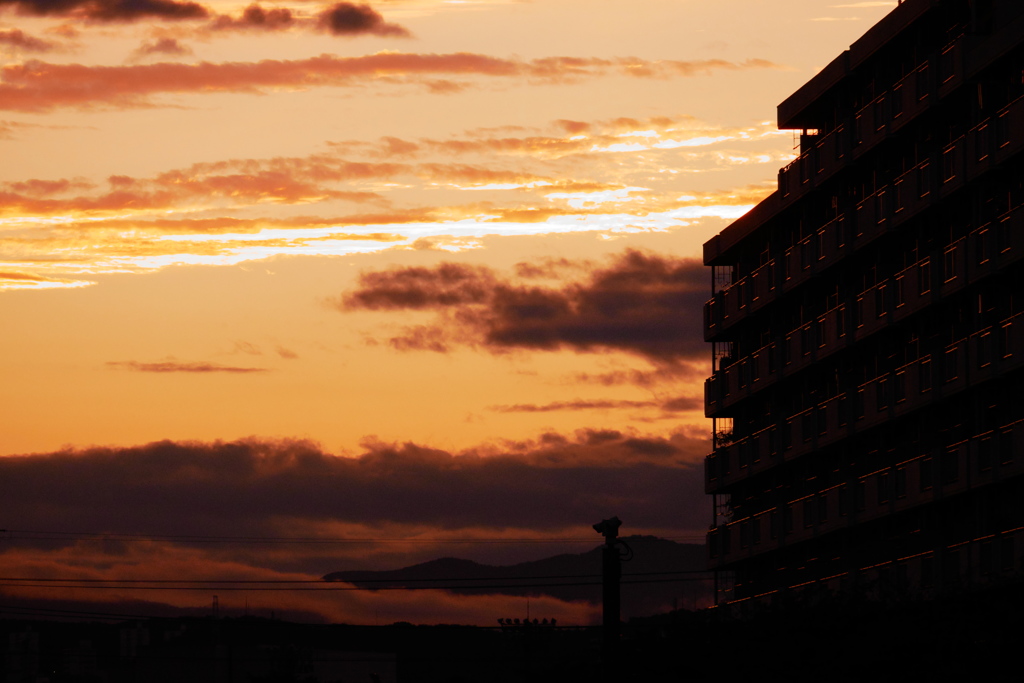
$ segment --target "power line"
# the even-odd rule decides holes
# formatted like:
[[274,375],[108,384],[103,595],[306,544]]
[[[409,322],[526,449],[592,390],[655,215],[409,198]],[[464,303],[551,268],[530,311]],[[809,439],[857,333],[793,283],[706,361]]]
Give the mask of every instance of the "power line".
[[[548,588],[594,586],[602,586],[601,581],[575,581],[577,582],[545,583],[488,584],[474,586],[460,585],[433,585],[421,586],[399,585],[375,586],[357,586],[353,585],[309,587],[233,586],[217,586],[215,590],[234,592],[339,592],[400,590],[448,590],[452,591],[469,590],[487,590],[533,588]],[[203,586],[166,586],[66,584],[7,583],[0,587],[21,587],[28,588],[125,591],[199,591],[211,587]],[[651,579],[620,582],[624,584],[641,584],[702,581],[708,581],[710,578],[690,577]]]
[[[0,577],[0,582],[20,582],[103,584],[195,584],[199,585],[262,584],[320,584],[337,582],[344,583],[400,583],[423,582],[488,581],[513,581],[600,578],[602,574],[575,574],[569,575],[463,577],[397,578],[358,578],[329,580],[321,579],[179,579],[157,578],[131,579],[8,577]],[[625,574],[622,576],[652,576],[702,574],[713,574],[708,570],[675,570],[671,571],[637,572]],[[0,587],[8,584],[0,583]]]
[[[188,543],[286,544],[332,545],[337,544],[385,543],[438,544],[511,544],[596,543],[593,537],[507,538],[499,537],[455,538],[390,537],[329,537],[214,535],[153,534],[74,531],[57,531],[0,529],[3,540],[72,540],[95,541],[130,540],[174,541]],[[664,540],[704,540],[702,535],[658,537]]]

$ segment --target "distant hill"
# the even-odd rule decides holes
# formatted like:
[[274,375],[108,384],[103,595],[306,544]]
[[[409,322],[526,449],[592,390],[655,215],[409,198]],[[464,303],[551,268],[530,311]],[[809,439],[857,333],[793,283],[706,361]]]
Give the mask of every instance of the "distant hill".
[[[326,581],[341,581],[368,588],[424,587],[441,588],[462,594],[496,594],[518,596],[546,595],[569,601],[584,601],[599,604],[601,600],[601,546],[584,553],[559,555],[539,560],[504,566],[485,565],[469,560],[454,558],[443,558],[391,571],[338,571],[323,576]],[[633,559],[622,564],[622,613],[624,618],[649,615],[679,607],[706,607],[712,601],[712,584],[709,574],[688,574],[679,572],[703,572],[706,568],[706,550],[703,545],[678,543],[650,536],[633,536],[622,538],[633,551]]]

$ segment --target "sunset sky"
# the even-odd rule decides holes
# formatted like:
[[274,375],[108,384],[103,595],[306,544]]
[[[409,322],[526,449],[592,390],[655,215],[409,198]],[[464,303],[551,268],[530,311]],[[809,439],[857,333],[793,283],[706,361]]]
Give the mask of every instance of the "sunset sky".
[[[365,4],[192,2],[184,0],[0,0],[0,456],[0,567],[3,577],[308,579],[349,568],[394,568],[446,554],[499,563],[588,550],[600,540],[589,525],[613,514],[625,520],[623,530],[700,543],[710,518],[700,461],[711,448],[701,402],[710,351],[701,339],[701,304],[710,294],[710,275],[699,262],[702,244],[773,189],[777,169],[793,158],[793,132],[775,129],[775,106],[895,6],[896,1],[791,0],[386,0]],[[262,594],[249,602],[339,620],[491,623],[509,610],[507,598],[455,598],[427,591],[413,594]],[[109,603],[129,598],[196,608],[209,603],[210,590],[162,592],[5,587],[0,594]],[[543,608],[567,622],[594,619],[594,608],[551,601]]]

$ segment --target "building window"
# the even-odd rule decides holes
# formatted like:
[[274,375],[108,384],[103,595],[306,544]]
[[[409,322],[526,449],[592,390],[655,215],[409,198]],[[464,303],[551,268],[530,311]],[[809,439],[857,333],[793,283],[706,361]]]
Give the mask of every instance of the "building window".
[[1007,465],[1013,462],[1013,434],[1012,430],[1007,430],[1000,433],[999,438],[999,457],[1001,465]]
[[888,378],[883,377],[879,379],[876,385],[876,409],[880,412],[888,408]]
[[810,528],[814,522],[814,501],[813,497],[805,500],[803,506],[803,524],[804,528]]
[[846,315],[845,306],[841,306],[835,313],[836,327],[836,337],[840,338],[846,335]]
[[979,473],[990,471],[993,466],[993,462],[995,454],[995,445],[994,440],[991,435],[982,438],[978,445],[978,455],[977,464]]
[[778,538],[779,534],[779,515],[778,510],[772,510],[769,514],[769,533],[770,539],[774,540]]
[[930,555],[921,559],[921,586],[924,588],[930,588],[934,582],[934,558]]
[[954,346],[946,350],[943,361],[943,373],[945,382],[949,382],[958,378],[958,347]]
[[918,291],[919,295],[923,295],[927,293],[931,290],[931,277],[930,260],[926,259],[918,265]]
[[855,393],[854,404],[855,415],[857,420],[864,418],[865,414],[865,409],[864,388],[858,388]]
[[983,368],[991,364],[992,360],[992,347],[993,335],[989,332],[985,332],[977,337],[977,364],[978,368]]
[[946,47],[941,53],[939,62],[940,76],[943,84],[947,83],[956,76],[956,43]]
[[952,180],[956,177],[956,146],[951,146],[943,152],[942,164],[943,166],[943,184]]
[[895,85],[892,90],[889,98],[890,108],[890,118],[895,119],[903,114],[903,87],[902,82]]
[[877,192],[875,198],[875,220],[877,224],[881,224],[888,218],[890,211],[890,197],[886,190],[882,189]]
[[783,531],[786,535],[792,533],[794,522],[792,505],[787,504],[784,508],[783,515],[783,524],[784,526]]
[[931,390],[932,386],[932,363],[930,359],[926,358],[919,363],[918,370],[918,379],[919,389],[921,393]]
[[750,544],[750,526],[748,521],[743,521],[740,525],[740,548],[747,548]]
[[956,278],[956,247],[951,247],[944,252],[943,265],[943,282],[948,282]]
[[828,517],[828,498],[827,494],[819,494],[817,501],[817,507],[818,523],[821,524],[826,522]]
[[955,446],[947,449],[943,454],[942,463],[941,481],[943,485],[949,485],[955,483],[959,480],[959,448]]
[[1012,354],[1012,331],[1011,329],[1012,323],[1007,323],[1000,328],[999,332],[999,336],[997,340],[997,352],[1000,358],[1009,358]]
[[901,371],[896,373],[893,388],[893,397],[896,404],[906,400],[906,371]]
[[1003,571],[1011,571],[1014,567],[1014,541],[1013,537],[1003,537],[1000,542],[1000,569]]
[[919,102],[924,99],[929,95],[929,70],[927,62],[917,69],[915,80],[916,95]]
[[849,512],[850,505],[849,496],[849,487],[844,484],[838,489],[838,512],[839,516],[846,516]]
[[877,501],[879,505],[888,503],[890,496],[890,474],[887,472],[882,472],[877,478]]
[[917,185],[919,198],[924,198],[929,194],[931,189],[930,182],[931,172],[929,163],[925,162],[920,165],[917,170]]
[[981,574],[988,575],[992,573],[993,569],[993,545],[991,541],[985,541],[980,544],[979,551],[979,562]]
[[897,499],[906,497],[906,467],[899,467],[895,470],[894,479],[894,494]]
[[761,519],[756,517],[751,520],[751,541],[753,545],[758,545],[761,541]]
[[855,498],[854,503],[856,511],[861,512],[865,510],[866,506],[866,485],[864,480],[858,480],[855,485]]
[[879,132],[884,129],[887,122],[886,110],[885,105],[886,104],[884,95],[874,101],[872,106],[875,131]]
[[982,162],[989,156],[989,152],[991,141],[991,128],[986,124],[982,124],[975,130],[975,157],[978,162]]
[[974,236],[976,264],[980,266],[988,262],[990,257],[989,252],[989,246],[991,235],[991,231],[986,228],[978,231]]
[[933,484],[933,459],[930,457],[925,457],[920,460],[919,465],[920,469],[919,473],[920,489],[923,492],[932,488]]
[[883,283],[877,286],[875,290],[875,317],[881,317],[887,314],[887,300],[886,296],[887,292],[887,285]]

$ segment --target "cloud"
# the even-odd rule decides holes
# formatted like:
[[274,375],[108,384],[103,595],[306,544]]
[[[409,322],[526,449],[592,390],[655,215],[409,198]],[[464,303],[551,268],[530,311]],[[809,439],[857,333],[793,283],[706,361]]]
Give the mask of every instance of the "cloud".
[[266,368],[227,366],[212,363],[200,362],[187,362],[167,361],[146,363],[135,361],[111,361],[106,364],[112,368],[152,373],[222,373],[241,374],[267,372]]
[[[4,526],[14,529],[85,530],[163,535],[224,535],[277,534],[280,520],[296,520],[297,529],[328,522],[420,524],[439,529],[516,527],[541,531],[586,523],[613,501],[633,528],[700,528],[704,515],[701,462],[708,443],[683,432],[668,437],[648,436],[611,430],[583,430],[573,435],[547,434],[537,440],[471,449],[458,454],[417,445],[367,441],[359,457],[330,456],[313,443],[300,441],[273,442],[250,440],[226,443],[162,442],[131,448],[96,448],[39,455],[0,458],[0,490],[10,512]],[[37,492],[48,491],[44,501]]]
[[132,54],[132,59],[140,59],[149,56],[155,55],[184,56],[193,54],[191,48],[180,43],[175,39],[170,37],[164,37],[154,41],[144,41]]
[[532,60],[506,59],[471,53],[426,54],[384,52],[350,58],[327,55],[297,60],[183,64],[167,63],[121,66],[89,66],[78,64],[58,64],[34,61],[0,67],[0,110],[45,111],[63,107],[111,107],[122,108],[152,106],[151,97],[162,94],[242,93],[259,94],[276,89],[307,89],[315,87],[342,87],[368,83],[419,84],[441,77],[458,78],[489,77],[555,83],[614,75],[645,77],[693,76],[721,69],[732,70],[771,67],[760,59],[737,64],[718,60],[699,62],[644,62],[632,58],[616,59],[553,57]]
[[18,271],[0,271],[0,291],[21,290],[33,290],[59,288],[74,288],[85,287],[96,283],[90,281],[46,276]]
[[658,404],[653,401],[609,400],[576,400],[572,401],[561,401],[544,404],[520,404],[491,406],[487,409],[497,412],[508,413],[540,413],[558,411],[603,410],[614,409],[650,407]]
[[[666,437],[592,428],[571,434],[546,433],[533,440],[485,445],[457,453],[411,444],[366,440],[361,453],[352,457],[335,456],[307,441],[161,442],[130,448],[96,448],[0,458],[0,499],[5,500],[5,528],[48,532],[5,535],[0,561],[9,575],[113,579],[161,577],[281,580],[314,579],[332,571],[366,568],[397,568],[428,559],[456,555],[502,564],[559,552],[588,550],[598,544],[589,524],[616,513],[632,532],[700,538],[707,516],[701,460],[709,445],[704,434],[681,431]],[[320,593],[270,593],[258,596],[260,607],[319,615],[338,621],[373,621],[375,609],[409,621],[456,620],[489,623],[506,608],[492,599],[476,602],[442,594]],[[50,589],[17,589],[24,598],[124,601],[124,592],[100,590],[66,594]],[[184,607],[208,603],[209,589],[153,593],[131,592],[131,597]],[[583,544],[573,544],[566,538],[583,537]],[[575,616],[585,622],[589,607]],[[222,595],[226,608],[235,594]],[[543,608],[565,609],[564,603]]]
[[289,360],[293,360],[299,358],[299,355],[294,351],[288,348],[279,345],[275,347],[275,351],[281,358]]
[[265,9],[257,3],[253,3],[246,8],[238,18],[233,18],[227,15],[220,15],[212,23],[210,27],[213,30],[232,30],[237,31],[252,30],[275,31],[287,29],[296,24],[296,16],[287,8],[277,8]]
[[594,270],[586,281],[566,283],[558,288],[521,285],[500,277],[487,267],[446,263],[430,268],[400,268],[362,273],[357,288],[330,302],[338,311],[367,310],[387,311],[428,310],[438,314],[435,324],[412,328],[405,334],[390,341],[398,349],[426,349],[443,352],[464,343],[499,352],[513,349],[594,351],[607,348],[631,352],[657,361],[675,361],[707,355],[698,316],[707,297],[707,272],[699,261],[627,251],[608,267]]
[[482,266],[470,266],[453,263],[443,263],[434,267],[416,267],[364,273],[360,278],[360,289],[346,296],[343,306],[348,309],[384,310],[433,308],[446,306],[484,303],[490,299],[498,283],[496,277],[489,268]]
[[174,0],[0,0],[0,7],[6,6],[15,8],[21,14],[33,16],[53,16],[79,18],[101,22],[119,22],[143,19],[183,20],[205,18],[209,11],[201,5],[194,2],[178,2]]
[[318,21],[321,28],[335,35],[347,36],[365,34],[381,36],[408,37],[409,33],[406,29],[398,25],[386,23],[381,15],[366,4],[356,4],[345,2],[339,2],[326,9],[318,15]]
[[55,43],[31,36],[18,29],[12,29],[8,30],[0,30],[0,46],[6,46],[27,52],[34,52],[43,53],[52,51],[59,47]]

